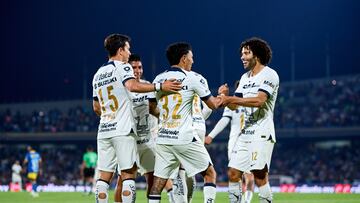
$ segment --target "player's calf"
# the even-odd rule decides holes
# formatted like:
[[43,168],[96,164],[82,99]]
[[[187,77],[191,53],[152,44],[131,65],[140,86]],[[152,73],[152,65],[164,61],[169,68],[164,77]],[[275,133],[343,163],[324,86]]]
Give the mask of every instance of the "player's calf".
[[96,203],[107,203],[108,201],[108,193],[109,183],[107,181],[100,179],[96,182],[96,191],[95,193]]
[[229,191],[228,191],[230,203],[240,203],[241,201],[242,193],[242,189],[240,181],[242,176],[242,172],[236,169],[229,167],[228,171],[229,185]]
[[135,203],[136,197],[136,191],[135,180],[133,179],[125,179],[127,180],[123,180],[122,186],[122,197],[123,203]]

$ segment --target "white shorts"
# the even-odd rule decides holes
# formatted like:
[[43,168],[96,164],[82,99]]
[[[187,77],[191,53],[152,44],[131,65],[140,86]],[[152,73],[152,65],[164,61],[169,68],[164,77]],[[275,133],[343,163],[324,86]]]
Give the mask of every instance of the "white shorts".
[[22,179],[20,175],[14,174],[12,174],[12,182],[15,183],[21,183]]
[[180,163],[187,173],[189,178],[207,169],[209,165],[213,165],[210,157],[204,145],[201,141],[196,141],[185,145],[172,145],[156,144],[156,148],[155,169],[154,175],[161,178],[167,179],[180,167]]
[[131,134],[127,136],[117,136],[115,137],[98,139],[97,141],[98,151],[97,149],[98,155],[98,170],[110,172],[114,172],[118,164],[118,170],[124,170],[129,169],[133,167],[134,163],[138,163],[138,158],[136,140]]
[[235,143],[237,140],[237,136],[232,136],[234,137],[229,137],[228,146],[228,158],[230,161],[231,154],[233,149],[235,145]]
[[141,175],[143,175],[146,173],[152,172],[154,171],[155,161],[155,150],[156,149],[148,147],[150,148],[142,148],[138,149],[139,157],[139,166],[138,164],[139,169],[138,170]]
[[196,132],[200,139],[201,143],[203,143],[204,145],[205,141],[206,131],[199,129],[195,129]]
[[248,172],[254,170],[262,170],[266,165],[269,171],[270,165],[273,148],[274,144],[271,140],[259,141],[243,141],[238,139],[231,154],[229,163],[229,167],[237,169],[243,172]]

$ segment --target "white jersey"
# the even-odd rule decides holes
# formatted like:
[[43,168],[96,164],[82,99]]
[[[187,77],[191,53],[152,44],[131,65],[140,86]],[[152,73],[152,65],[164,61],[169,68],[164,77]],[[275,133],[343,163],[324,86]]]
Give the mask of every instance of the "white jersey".
[[199,96],[197,95],[195,95],[193,101],[193,111],[192,109],[193,117],[193,124],[194,128],[205,132],[206,130],[206,126],[204,117],[202,113],[201,104],[201,100]]
[[15,176],[20,176],[20,175],[22,168],[19,164],[13,164],[12,167],[12,175]]
[[134,79],[133,69],[130,64],[117,61],[109,61],[109,62],[100,67],[94,76],[93,81],[93,97],[98,100],[101,106],[101,117],[98,132],[98,138],[108,138],[116,136],[124,136],[129,134],[133,128],[135,133],[135,126],[133,118],[132,105],[130,93],[123,84],[130,79]]
[[228,117],[230,120],[230,126],[231,124],[230,130],[229,139],[236,139],[241,133],[242,126],[244,122],[243,123],[244,117],[244,107],[239,106],[237,109],[233,110],[232,110],[227,107],[224,108],[223,117]]
[[160,74],[155,78],[154,83],[163,82],[167,79],[174,78],[178,81],[182,82],[182,89],[174,94],[167,94],[161,91],[156,93],[156,99],[158,102],[158,106],[160,110],[160,118],[158,136],[156,142],[159,144],[170,144],[172,145],[187,144],[193,141],[193,139],[200,140],[193,126],[193,101],[195,96],[198,95],[203,101],[212,95],[209,89],[205,78],[199,74],[178,68],[172,68],[169,70]]
[[238,138],[245,141],[254,140],[259,140],[270,139],[275,142],[276,141],[275,134],[275,130],[273,118],[273,114],[279,86],[279,78],[276,72],[272,69],[267,66],[265,66],[259,73],[254,76],[250,76],[250,71],[242,75],[239,85],[234,95],[245,98],[250,97],[256,97],[259,91],[265,92],[268,96],[268,98],[263,106],[259,108],[255,107],[244,107],[244,122],[240,125],[245,127],[242,128],[241,136]]
[[[133,105],[133,109],[135,121],[137,132],[137,140],[138,148],[147,147],[145,146],[152,147],[153,145],[153,138],[151,132],[153,130],[157,128],[157,118],[149,114],[149,103],[148,99],[150,95],[154,95],[153,94],[152,92],[146,93],[139,93],[131,92],[131,96]],[[142,80],[140,81],[144,83],[149,83],[148,81]]]

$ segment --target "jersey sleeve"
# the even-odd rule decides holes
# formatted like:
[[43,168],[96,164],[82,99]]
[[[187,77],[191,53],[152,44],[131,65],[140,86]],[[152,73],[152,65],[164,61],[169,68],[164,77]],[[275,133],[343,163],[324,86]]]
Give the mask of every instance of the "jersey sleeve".
[[191,81],[194,86],[193,86],[196,93],[201,99],[202,100],[206,100],[211,96],[212,96],[210,89],[209,91],[207,80],[202,76],[198,74],[196,75],[194,75],[191,79],[193,80]]
[[264,80],[260,86],[258,91],[261,91],[266,93],[269,99],[273,93],[278,85],[279,85],[279,78],[277,74],[275,73],[271,74],[268,74],[270,75],[266,78]]
[[[147,97],[148,97],[149,102],[156,102],[156,93],[154,90],[153,92],[149,92]],[[159,81],[158,77],[156,77],[153,81],[153,83],[158,83]]]
[[117,73],[120,75],[121,81],[125,86],[126,81],[127,81],[131,79],[135,79],[134,72],[133,74],[133,69],[130,64],[127,63],[119,67]]
[[242,81],[242,76],[239,83],[239,84],[236,90],[235,91],[234,96],[241,97],[243,97],[243,90],[242,86],[243,88]]
[[98,99],[97,95],[96,90],[97,89],[95,83],[95,76],[97,75],[95,75],[92,82],[93,92],[93,100],[98,101]]
[[227,118],[232,119],[232,110],[227,107],[225,107],[223,112],[222,117],[229,117]]

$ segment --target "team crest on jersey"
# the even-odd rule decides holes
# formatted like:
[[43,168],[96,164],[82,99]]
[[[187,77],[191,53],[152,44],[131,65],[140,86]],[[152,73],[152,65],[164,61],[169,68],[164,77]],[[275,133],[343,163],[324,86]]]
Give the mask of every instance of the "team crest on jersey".
[[125,69],[124,70],[127,72],[128,72],[132,69],[128,66],[127,66],[123,68]]
[[201,79],[200,82],[201,83],[204,85],[206,84],[204,79]]

